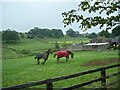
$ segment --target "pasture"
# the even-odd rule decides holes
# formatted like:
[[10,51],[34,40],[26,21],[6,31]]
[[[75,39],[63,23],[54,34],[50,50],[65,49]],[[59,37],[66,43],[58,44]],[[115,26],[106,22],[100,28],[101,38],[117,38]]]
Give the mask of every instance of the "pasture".
[[50,48],[53,49],[55,48],[55,44],[53,44],[57,41],[58,42],[60,47],[64,46],[66,44],[71,44],[80,43],[81,41],[86,42],[87,42],[91,39],[85,38],[75,38],[66,37],[62,38],[53,38],[37,39],[28,39],[24,38],[26,39],[21,39],[21,42],[17,43],[9,43],[1,45],[5,48],[2,48],[2,58],[4,59],[19,58],[27,56],[32,54],[33,55],[34,53],[46,51],[46,49]]
[[[38,65],[37,64],[36,60],[34,58],[35,56],[31,54],[32,55],[28,55],[31,53],[25,54],[20,53],[20,51],[25,50],[29,50],[30,52],[34,52],[43,51],[51,47],[53,50],[54,46],[52,43],[46,44],[46,42],[37,42],[40,40],[24,40],[23,42],[15,44],[6,44],[6,47],[13,48],[18,51],[16,51],[10,50],[6,48],[3,48],[3,52],[2,69],[2,83],[3,87],[4,87],[21,84],[30,82],[35,81],[51,78],[67,75],[91,69],[100,67],[105,65],[109,65],[113,64],[118,63],[117,60],[118,56],[118,52],[117,50],[113,51],[103,51],[99,52],[95,51],[81,51],[73,52],[74,54],[74,58],[72,59],[70,58],[67,63],[65,60],[65,58],[61,58],[59,63],[58,64],[56,58],[53,58],[53,54],[50,54],[49,58],[45,64],[44,67],[42,64]],[[101,76],[97,73],[94,74],[82,77],[79,77],[77,78],[64,81],[60,81],[59,83],[54,83],[54,87],[64,87],[81,82],[95,78]],[[105,61],[104,64],[98,65],[100,64],[91,64],[90,62],[100,63],[101,61]],[[107,72],[109,73],[115,72],[118,70],[117,68],[109,71]],[[99,83],[96,84],[87,87],[98,87],[99,85]],[[37,86],[33,88],[43,88],[46,86]],[[49,40],[47,41],[51,42],[54,40]],[[109,82],[114,79],[110,79],[112,80],[108,80],[108,82]],[[42,59],[41,61],[43,61]],[[114,78],[116,79],[118,78]]]

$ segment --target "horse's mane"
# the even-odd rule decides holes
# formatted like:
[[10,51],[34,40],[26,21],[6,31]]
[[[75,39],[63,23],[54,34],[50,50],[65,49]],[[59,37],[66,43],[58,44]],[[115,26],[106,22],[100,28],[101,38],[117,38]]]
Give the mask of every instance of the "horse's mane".
[[51,52],[51,49],[49,49],[45,52],[47,53]]

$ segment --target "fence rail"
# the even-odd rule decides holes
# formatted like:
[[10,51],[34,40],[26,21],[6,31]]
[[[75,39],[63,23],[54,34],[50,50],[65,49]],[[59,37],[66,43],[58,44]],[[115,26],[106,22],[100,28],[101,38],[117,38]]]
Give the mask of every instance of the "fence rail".
[[[101,68],[94,69],[86,71],[85,71],[78,73],[72,74],[65,76],[53,78],[48,79],[40,81],[37,81],[29,83],[19,85],[7,87],[3,87],[2,90],[8,90],[15,89],[13,90],[27,88],[33,86],[41,85],[46,84],[46,90],[53,90],[53,82],[59,81],[72,78],[85,75],[87,74],[96,73],[94,72],[99,72],[100,70],[101,74],[101,77],[93,80],[89,81],[79,84],[64,88],[62,88],[62,90],[73,89],[78,88],[91,84],[95,82],[101,81],[101,88],[105,88],[108,87],[109,83],[107,86],[106,81],[106,79],[110,78],[114,76],[116,76],[120,74],[120,72],[119,72],[106,76],[106,71],[107,69],[111,69],[116,67],[120,67],[120,64],[116,64],[114,65],[101,67]],[[116,82],[117,84],[118,81],[113,82],[115,83]],[[113,84],[112,82],[110,85]]]

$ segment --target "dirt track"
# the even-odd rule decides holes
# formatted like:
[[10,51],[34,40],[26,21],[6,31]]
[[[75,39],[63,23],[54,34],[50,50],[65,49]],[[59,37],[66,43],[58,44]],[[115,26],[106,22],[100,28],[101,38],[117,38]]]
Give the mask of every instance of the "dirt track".
[[90,61],[82,65],[83,66],[103,66],[107,64],[115,63],[118,62],[118,59],[108,59],[104,60],[96,60]]

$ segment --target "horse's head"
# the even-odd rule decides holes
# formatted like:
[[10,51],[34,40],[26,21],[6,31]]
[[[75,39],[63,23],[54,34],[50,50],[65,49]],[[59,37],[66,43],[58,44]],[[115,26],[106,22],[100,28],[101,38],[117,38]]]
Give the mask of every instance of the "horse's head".
[[47,60],[49,56],[49,54],[53,54],[52,50],[50,49],[48,49],[45,53],[44,60]]
[[53,51],[50,49],[48,49],[47,53],[49,53],[53,54]]
[[71,58],[73,58],[74,54],[70,51],[67,50],[68,53],[71,54]]

